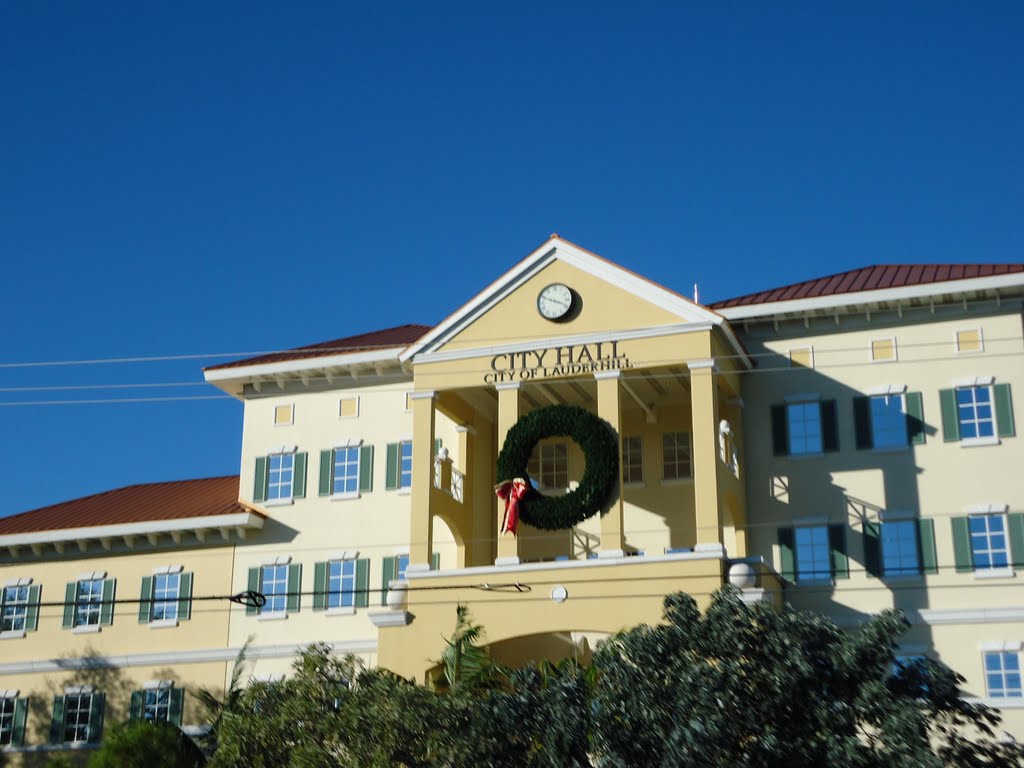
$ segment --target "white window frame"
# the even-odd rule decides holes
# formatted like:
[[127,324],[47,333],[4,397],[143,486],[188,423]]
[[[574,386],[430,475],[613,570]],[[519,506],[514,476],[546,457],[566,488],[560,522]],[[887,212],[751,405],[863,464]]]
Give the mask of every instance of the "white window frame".
[[[260,567],[260,592],[267,598],[267,602],[260,611],[260,617],[278,617],[287,615],[288,589],[288,579],[290,558],[285,562],[262,563]],[[283,570],[283,591],[270,592],[267,588],[266,572],[271,569],[274,571],[273,577],[269,583],[274,586],[282,581],[278,576],[278,568]],[[275,609],[272,605],[272,601],[281,600],[281,609]]]
[[[890,387],[890,391],[884,392],[876,392],[868,394],[868,407],[873,447],[873,451],[884,452],[889,452],[906,450],[910,448],[911,442],[908,435],[907,426],[907,412],[906,397],[902,387],[899,392]],[[880,431],[876,428],[875,410],[874,406],[875,400],[882,399],[898,398],[900,403],[902,438],[902,442],[884,445],[879,445],[877,437]]]
[[[356,591],[356,574],[357,560],[355,556],[348,556],[347,552],[344,556],[330,558],[327,563],[327,600],[326,611],[327,615],[352,615],[355,611]],[[332,572],[335,565],[340,566],[339,574],[336,578]],[[337,580],[338,589],[332,591],[332,583]],[[346,591],[346,581],[351,581],[350,589]],[[350,567],[351,575],[346,575],[345,571]],[[337,604],[332,606],[332,601],[337,598]],[[346,597],[349,601],[349,605],[345,605]]]
[[[899,361],[899,351],[896,336],[882,337],[871,339],[869,343],[869,361],[873,363],[894,363]],[[891,340],[893,354],[892,358],[876,358],[874,344],[881,342],[886,342]]]
[[[833,584],[832,558],[829,526],[826,521],[809,520],[795,521],[793,531],[793,565],[794,577],[797,584]],[[798,538],[798,531],[809,529],[820,530],[824,532],[825,540],[825,556],[826,570],[822,573],[816,572],[812,575],[801,576],[800,559],[801,548]]]
[[[338,419],[345,420],[356,419],[359,417],[361,408],[360,396],[349,396],[347,397],[340,397],[338,404]],[[343,403],[346,401],[355,401],[355,413],[351,415],[343,415],[342,411]]]
[[[267,481],[266,504],[271,506],[279,504],[289,504],[293,502],[295,471],[295,460],[298,449],[274,451],[267,454]],[[273,488],[285,488],[285,483],[280,481],[275,484],[272,477],[275,471],[282,474],[286,471],[290,471],[291,477],[287,484],[287,495],[272,496]],[[281,458],[282,467],[274,471],[272,465],[274,458]],[[290,469],[284,470],[283,464],[285,456],[290,458]]]
[[[6,584],[0,588],[0,634],[17,633],[18,636],[23,636],[26,630],[28,611],[30,605],[31,587],[31,579]],[[17,596],[14,600],[8,600],[8,590],[14,590]],[[24,589],[24,600],[18,594]],[[8,615],[10,618],[11,625],[7,627]],[[11,608],[15,609],[9,612]],[[20,620],[20,626],[17,625]]]
[[[675,430],[668,432],[664,432],[661,436],[662,460],[661,464],[662,472],[662,485],[690,482],[693,478],[693,452],[692,433],[688,431]],[[685,445],[682,449],[682,453],[686,456],[686,474],[680,474],[680,441],[678,436],[686,435]],[[669,457],[666,452],[666,440],[669,436],[673,436],[673,447],[674,455],[670,462]],[[670,465],[673,469],[672,474],[666,471]]]
[[[295,404],[294,403],[278,404],[273,406],[272,416],[273,426],[276,427],[285,427],[294,425],[295,413]],[[289,411],[289,417],[287,421],[279,422],[277,420],[277,416],[278,408],[288,407]]]
[[[398,458],[399,482],[398,491],[407,493],[411,491],[412,479],[412,460],[413,440],[411,438],[400,440],[399,445]],[[407,473],[403,465],[406,459],[405,454],[406,447],[408,447],[408,456],[409,468]]]
[[[76,582],[73,628],[99,627],[101,622],[104,578],[92,574],[92,578],[80,579]],[[88,594],[83,594],[83,587],[88,584]],[[86,621],[80,620],[84,613]],[[98,585],[98,594],[94,591]]]
[[[536,444],[534,455],[530,459],[528,466],[529,475],[539,484],[539,490],[545,493],[565,493],[569,487],[569,445],[567,440],[555,440]],[[558,482],[563,474],[565,481],[564,485]],[[561,457],[564,456],[564,466],[559,466]]]
[[[985,349],[985,341],[982,326],[959,328],[954,330],[954,344],[955,350],[958,355],[976,355],[984,353]],[[959,334],[968,331],[977,331],[978,335],[978,339],[980,347],[976,350],[961,350]]]
[[[152,594],[153,602],[151,603],[150,618],[151,623],[160,622],[177,623],[178,618],[178,603],[180,594],[181,570],[168,570],[153,575],[152,588]],[[169,580],[173,579],[173,593],[169,592],[169,586],[165,585],[162,590],[165,596],[160,596],[161,589],[160,584],[161,579]],[[157,618],[157,609],[159,605],[164,613]],[[174,597],[168,597],[171,593]]]
[[793,354],[806,351],[809,357],[809,364],[806,368],[812,371],[815,367],[814,346],[806,346],[802,347],[798,347],[790,348],[787,353],[788,368],[804,368],[805,366],[799,363],[794,364],[793,358]]
[[[331,498],[335,500],[359,498],[360,494],[359,486],[361,467],[361,440],[341,443],[334,445],[332,459],[332,479]],[[342,490],[338,490],[338,481],[349,479],[348,475],[339,474],[339,466],[346,468],[354,466],[354,490],[346,491],[343,485]],[[354,451],[355,458],[354,462],[347,460],[348,451]],[[346,459],[339,463],[339,458]]]
[[[787,442],[787,458],[793,458],[820,457],[824,455],[824,427],[821,414],[821,401],[819,396],[809,396],[796,399],[786,398],[785,407]],[[791,417],[792,409],[811,407],[817,408],[817,438],[818,442],[816,450],[810,450],[794,451],[794,423],[805,424],[812,423],[808,418],[795,423]],[[803,432],[801,436],[805,443],[807,442],[807,432]]]
[[14,719],[17,702],[17,695],[9,696],[5,690],[0,697],[0,749],[6,746],[11,746],[13,742],[14,726]]
[[[645,485],[643,448],[644,444],[643,435],[632,435],[622,438],[622,452],[623,484],[631,486],[641,486]],[[630,441],[636,441],[636,455],[633,455],[633,450],[629,449]],[[631,468],[638,470],[639,477],[634,478],[630,473]]]
[[[88,743],[93,724],[91,722],[92,698],[95,694],[91,687],[83,686],[76,690],[65,691],[64,698],[64,711],[62,725],[62,742],[68,744]],[[69,719],[72,711],[71,704],[71,699],[75,699],[77,716],[75,724],[70,724]],[[69,728],[74,728],[75,738],[67,739]],[[84,738],[77,738],[79,730],[84,728]],[[81,712],[85,711],[85,723],[81,721]],[[86,699],[86,705],[82,706],[82,699]]]
[[[970,540],[970,546],[971,568],[976,578],[996,578],[1014,575],[1012,552],[1009,539],[1008,519],[1004,506],[998,511],[983,511],[977,510],[968,513],[968,533]],[[981,551],[989,556],[990,561],[993,553],[1004,552],[1006,556],[1006,565],[1000,566],[978,567],[975,563],[975,535],[971,528],[971,519],[986,519],[986,530],[984,534],[987,541],[987,548]],[[995,518],[1000,518],[1002,522],[1002,533],[991,533],[989,521]],[[1005,546],[1001,549],[992,549],[991,544],[992,535],[1002,535]]]
[[[1009,675],[1016,675],[1019,681],[1024,674],[1019,644],[1006,644],[1001,648],[985,648],[982,652],[982,664],[986,694],[990,699],[1007,700],[1015,700],[1024,698],[1024,691],[1021,687],[1011,688],[1007,685],[1007,679]],[[1001,692],[992,692],[989,676],[994,674],[1001,678],[1002,685]],[[990,655],[998,655],[1000,662],[998,670],[989,671],[988,660]],[[1016,656],[1017,670],[1008,670],[1005,664],[1006,656]],[[1011,693],[1007,694],[1008,689]]]
[[[143,689],[142,720],[146,722],[170,722],[171,693],[173,688],[173,682],[165,681],[160,681],[155,685],[145,685]],[[152,707],[156,716],[152,718],[147,717],[147,713],[150,708],[150,695],[155,699]],[[162,711],[164,717],[159,717]]]
[[[954,382],[954,402],[958,424],[958,430],[961,436],[959,441],[961,446],[971,446],[1000,444],[998,421],[996,416],[994,389],[994,381],[992,377]],[[959,401],[959,394],[960,390],[972,390],[972,401],[971,405],[975,418],[967,421],[974,424],[978,432],[977,425],[991,420],[992,430],[992,435],[968,437],[963,437],[963,429],[964,421],[961,417],[961,405]],[[978,403],[976,397],[976,391],[983,388],[987,390],[989,399],[988,404],[991,414],[989,419],[982,420],[977,418]]]

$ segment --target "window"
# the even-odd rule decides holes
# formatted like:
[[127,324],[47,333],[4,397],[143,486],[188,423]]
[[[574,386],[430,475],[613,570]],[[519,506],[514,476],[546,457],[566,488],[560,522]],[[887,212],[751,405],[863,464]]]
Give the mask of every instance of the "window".
[[169,722],[171,688],[167,687],[144,689],[143,694],[142,720],[149,721]]
[[984,655],[987,695],[994,698],[1021,698],[1024,694],[1022,690],[1020,659],[1019,653],[1015,651],[988,651]]
[[[90,692],[81,692],[64,695],[63,699],[62,738],[63,743],[76,743],[94,741],[98,740],[98,733],[101,726],[102,708],[102,699],[100,695]],[[93,723],[94,711],[96,722]]]
[[907,416],[905,412],[904,397],[900,394],[871,396],[870,401],[871,429],[874,448],[888,448],[903,447],[908,444]]
[[812,580],[827,579],[831,577],[831,568],[828,530],[826,526],[796,527],[795,533],[796,574],[797,580]]
[[277,426],[291,425],[293,423],[294,413],[294,406],[290,404],[286,405],[279,405],[274,408],[274,424]]
[[6,586],[2,594],[2,610],[0,610],[0,632],[16,632],[26,630],[30,600],[30,587],[26,585]]
[[327,608],[354,607],[354,594],[356,586],[356,561],[352,559],[329,561],[328,566],[328,583]]
[[17,698],[17,692],[9,691],[0,693],[0,747],[6,746],[17,747],[23,746],[28,704],[28,698]]
[[663,434],[663,479],[668,480],[682,479],[691,477],[690,446],[690,437],[688,432],[673,432]]
[[399,488],[411,488],[412,480],[412,441],[402,441],[400,444],[400,455]]
[[623,483],[643,483],[643,477],[642,436],[624,438],[622,447],[623,469]]
[[359,397],[351,397],[349,398],[341,398],[339,402],[339,418],[356,418],[359,414]]
[[260,583],[260,590],[266,598],[266,603],[262,610],[265,613],[284,613],[287,608],[288,582],[288,574],[289,566],[284,564],[264,566],[261,570]]
[[901,520],[897,521],[884,522],[881,526],[882,563],[885,575],[915,575],[921,573],[921,564],[917,520]]
[[789,455],[798,455],[817,454],[822,452],[822,434],[821,429],[820,402],[806,402],[787,405],[786,414],[789,439],[788,451]]
[[971,542],[972,563],[975,570],[1002,568],[1009,567],[1010,562],[1006,520],[1005,515],[978,515],[968,517],[968,523]]
[[333,494],[356,494],[359,490],[359,460],[360,450],[358,446],[343,447],[334,450],[333,489]]
[[273,454],[268,457],[268,469],[267,500],[271,501],[288,499],[292,498],[292,490],[295,454]]
[[818,400],[815,395],[794,395],[787,397],[787,403],[771,406],[771,419],[773,451],[774,456],[814,456],[838,450],[838,429],[836,400]]
[[103,578],[78,581],[75,605],[74,626],[99,626],[101,618],[101,608],[103,601]]
[[10,697],[0,698],[0,745],[11,745],[13,740],[15,707],[17,699]]
[[528,463],[528,473],[540,489],[566,489],[568,485],[568,446],[566,442],[540,443],[535,449]]
[[175,687],[173,680],[149,681],[142,690],[132,691],[130,702],[129,718],[131,722],[168,722],[181,727],[184,701],[184,689]]
[[844,524],[827,525],[806,523],[795,527],[783,527],[778,530],[779,558],[779,572],[787,581],[819,581],[834,578],[849,578],[849,568],[846,550],[846,529]]
[[1010,385],[1006,383],[992,383],[992,379],[975,377],[954,388],[940,391],[940,399],[944,442],[962,441],[966,444],[997,444],[1000,438],[1015,436],[1015,429]]
[[880,339],[872,340],[871,345],[871,359],[876,362],[893,361],[897,360],[897,350],[895,338]]
[[255,465],[253,501],[258,502],[267,502],[273,504],[288,504],[293,499],[304,498],[306,490],[306,478],[307,456],[306,452],[297,452],[295,447],[282,446],[280,449],[256,458]]
[[956,388],[956,398],[958,413],[959,431],[962,439],[967,439],[995,436],[995,426],[991,392],[991,388],[986,386]]
[[956,348],[958,353],[964,353],[981,352],[984,350],[982,333],[981,329],[965,329],[956,331]]
[[178,619],[178,603],[181,577],[180,573],[155,574],[153,582],[153,597],[151,621],[173,621]]
[[922,396],[920,392],[903,392],[904,386],[888,386],[889,392],[865,397],[854,397],[853,405],[857,449],[893,449],[904,448],[911,444],[923,444],[925,440]]
[[805,347],[803,348],[796,348],[789,350],[789,365],[792,369],[801,367],[814,368],[813,347]]
[[404,580],[405,578],[407,568],[409,564],[410,558],[410,554],[402,554],[397,556],[396,565],[396,574],[394,578],[397,580]]

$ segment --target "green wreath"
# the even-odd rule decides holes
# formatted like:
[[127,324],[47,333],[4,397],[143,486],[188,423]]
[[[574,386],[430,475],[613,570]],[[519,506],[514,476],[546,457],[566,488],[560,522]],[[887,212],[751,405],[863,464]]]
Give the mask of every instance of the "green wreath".
[[[525,522],[542,530],[559,530],[572,527],[595,514],[606,512],[618,479],[619,461],[618,437],[611,425],[583,408],[569,405],[553,405],[532,411],[518,420],[509,431],[497,461],[497,475],[499,482],[520,477],[527,480],[530,489],[520,502],[520,518]],[[547,497],[535,490],[527,471],[528,462],[536,444],[542,439],[557,436],[569,437],[581,447],[586,459],[586,467],[578,487],[564,496]]]

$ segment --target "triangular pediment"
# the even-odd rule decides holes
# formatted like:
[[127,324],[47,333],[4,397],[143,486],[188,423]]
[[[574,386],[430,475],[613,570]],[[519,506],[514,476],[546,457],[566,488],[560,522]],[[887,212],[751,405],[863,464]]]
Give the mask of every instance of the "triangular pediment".
[[[672,291],[554,235],[538,248],[465,304],[403,353],[402,359],[488,348],[518,341],[533,342],[566,337],[583,337],[610,333],[657,329],[684,331],[688,328],[721,327],[730,338],[733,334],[722,316]],[[564,318],[554,321],[541,316],[537,297],[550,285],[568,285],[573,295],[573,310]]]

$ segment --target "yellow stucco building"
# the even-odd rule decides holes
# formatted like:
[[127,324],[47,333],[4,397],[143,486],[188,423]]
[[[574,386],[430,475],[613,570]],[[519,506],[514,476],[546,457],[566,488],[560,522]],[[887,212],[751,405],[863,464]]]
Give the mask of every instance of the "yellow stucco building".
[[[703,306],[554,236],[435,326],[402,326],[210,368],[206,379],[245,403],[240,477],[140,486],[0,520],[0,579],[5,580],[0,651],[0,745],[30,759],[54,749],[87,748],[111,718],[160,717],[197,729],[203,721],[188,692],[224,686],[233,655],[251,637],[252,675],[265,679],[286,674],[297,647],[316,640],[421,681],[431,673],[461,602],[484,628],[492,655],[507,662],[570,656],[585,660],[601,637],[641,622],[657,622],[665,594],[684,590],[702,602],[729,580],[742,588],[745,600],[782,602],[822,611],[850,628],[884,607],[900,607],[912,622],[903,656],[935,655],[966,676],[968,694],[1002,708],[1008,733],[1024,738],[1020,668],[1024,612],[1016,571],[1024,565],[1024,489],[1013,471],[1024,459],[1014,425],[1013,390],[1024,384],[1023,265],[874,267]],[[496,463],[510,429],[525,415],[551,405],[577,405],[611,425],[619,454],[618,473],[602,513],[559,531],[520,525],[517,535],[499,533],[505,509],[495,494]],[[538,442],[528,472],[542,494],[561,498],[585,482],[586,457],[573,441],[554,436]],[[247,590],[267,596],[261,609],[209,599]]]

